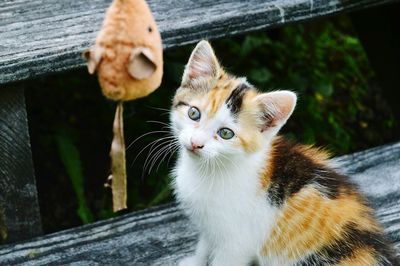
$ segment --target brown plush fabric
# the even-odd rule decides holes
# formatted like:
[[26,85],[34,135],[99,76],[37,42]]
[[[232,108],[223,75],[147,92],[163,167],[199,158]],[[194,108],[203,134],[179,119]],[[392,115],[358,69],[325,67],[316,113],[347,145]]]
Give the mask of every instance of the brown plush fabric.
[[162,44],[160,35],[153,17],[147,3],[143,0],[114,0],[106,13],[102,28],[97,37],[95,45],[83,54],[88,61],[88,69],[91,74],[97,71],[100,84],[104,95],[109,98],[115,100],[132,100],[138,98],[145,97],[159,87],[162,78],[163,70]]

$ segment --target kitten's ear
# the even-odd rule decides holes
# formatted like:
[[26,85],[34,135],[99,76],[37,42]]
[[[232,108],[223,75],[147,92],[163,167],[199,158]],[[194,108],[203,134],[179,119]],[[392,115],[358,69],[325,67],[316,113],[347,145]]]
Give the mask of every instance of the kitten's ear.
[[276,92],[263,93],[256,97],[255,100],[261,111],[261,131],[265,131],[271,129],[278,131],[286,122],[293,112],[297,101],[297,97],[296,94],[290,91],[274,91]]
[[187,84],[194,80],[201,78],[218,78],[221,70],[220,66],[212,48],[208,41],[202,40],[196,46],[193,51],[185,68],[182,80],[182,85]]

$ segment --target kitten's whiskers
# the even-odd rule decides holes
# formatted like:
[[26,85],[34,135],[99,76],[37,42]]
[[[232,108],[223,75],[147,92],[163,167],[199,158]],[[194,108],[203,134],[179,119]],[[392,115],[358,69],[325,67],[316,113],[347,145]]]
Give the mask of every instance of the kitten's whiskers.
[[126,149],[127,150],[135,143],[140,139],[144,137],[152,134],[161,133],[169,133],[169,131],[164,130],[160,130],[158,131],[153,131],[145,133],[138,137],[129,144]]
[[[160,139],[151,146],[148,154],[146,158],[145,162],[143,166],[143,171],[145,171],[146,170],[148,165],[150,165],[155,155],[158,154],[164,147],[162,146],[168,143],[169,143],[170,139],[171,139],[175,138],[172,136],[168,136],[161,139]],[[160,148],[158,151],[157,148]]]

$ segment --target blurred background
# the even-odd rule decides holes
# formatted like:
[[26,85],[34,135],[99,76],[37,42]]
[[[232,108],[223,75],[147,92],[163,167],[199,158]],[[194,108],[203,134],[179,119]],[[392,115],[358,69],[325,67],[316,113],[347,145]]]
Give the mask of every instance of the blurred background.
[[[400,126],[384,97],[365,53],[348,17],[340,16],[333,19],[324,19],[231,38],[212,41],[218,57],[227,71],[239,76],[246,76],[251,83],[261,90],[290,89],[298,92],[299,102],[294,114],[282,131],[286,136],[303,143],[314,143],[327,149],[337,156],[395,141],[400,135]],[[105,99],[101,94],[96,77],[89,76],[85,68],[74,71],[35,79],[27,82],[26,97],[34,164],[44,231],[48,233],[115,216],[112,212],[111,189],[103,187],[109,174],[110,163],[108,155],[112,137],[112,123],[116,104]],[[163,84],[156,92],[146,98],[125,104],[125,136],[127,146],[138,137],[148,132],[166,130],[162,123],[168,123],[168,111],[174,92],[179,85],[184,66],[194,45],[166,51]],[[174,164],[174,155],[169,162],[161,156],[150,174],[143,166],[150,149],[149,143],[166,135],[166,133],[154,133],[143,137],[134,143],[127,151],[128,187],[128,209],[124,213],[172,201],[173,197],[169,187],[170,177],[169,173]]]

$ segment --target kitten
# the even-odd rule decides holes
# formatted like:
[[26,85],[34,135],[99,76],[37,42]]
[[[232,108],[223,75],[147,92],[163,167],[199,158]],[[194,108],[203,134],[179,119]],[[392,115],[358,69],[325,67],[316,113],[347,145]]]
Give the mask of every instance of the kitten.
[[288,142],[277,134],[294,110],[297,98],[294,92],[284,91],[260,93],[243,78],[236,78],[226,73],[219,64],[209,43],[202,40],[193,51],[185,70],[181,86],[174,97],[171,118],[173,132],[181,146],[177,163],[174,173],[175,177],[173,185],[177,199],[200,233],[198,244],[194,255],[180,261],[181,266],[221,265],[240,266],[255,262],[260,265],[398,265],[393,248],[385,240],[381,229],[373,217],[373,212],[346,177],[336,172],[330,167],[327,154],[317,149]]

